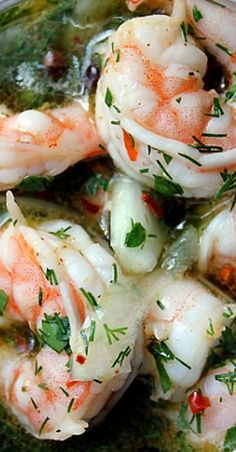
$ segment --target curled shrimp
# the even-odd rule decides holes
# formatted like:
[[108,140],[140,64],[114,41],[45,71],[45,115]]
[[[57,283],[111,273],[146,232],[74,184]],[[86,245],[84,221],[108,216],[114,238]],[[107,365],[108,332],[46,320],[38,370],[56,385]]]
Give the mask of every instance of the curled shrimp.
[[207,289],[204,285],[190,277],[175,278],[172,274],[157,270],[145,280],[145,285],[147,296],[151,301],[149,312],[144,321],[145,337],[147,349],[145,356],[142,373],[154,375],[156,383],[152,397],[155,401],[160,398],[176,401],[182,399],[186,390],[198,381],[201,375],[211,348],[221,336],[223,325],[224,299],[216,296]]
[[63,440],[74,434],[81,434],[88,425],[88,422],[100,412],[108,400],[112,402],[117,396],[119,390],[123,391],[133,378],[142,359],[142,340],[141,323],[143,307],[136,289],[131,281],[127,281],[112,256],[98,244],[94,243],[82,227],[65,221],[51,221],[43,223],[34,228],[30,227],[15,202],[11,193],[7,193],[7,205],[12,220],[0,234],[1,262],[1,296],[5,302],[1,306],[1,329],[5,335],[16,325],[27,325],[34,334],[39,343],[35,350],[30,350],[25,347],[20,352],[16,346],[3,343],[0,347],[1,366],[0,377],[0,397],[30,433],[39,438]]
[[216,212],[210,219],[210,220],[200,235],[200,241],[198,265],[200,272],[206,275],[210,278],[218,282],[222,286],[230,290],[232,294],[236,294],[236,266],[235,262],[236,256],[236,207],[231,208],[231,202],[227,201],[221,206],[220,211]]
[[[107,146],[109,153],[123,172],[155,188],[165,195],[177,194],[186,196],[207,197],[215,195],[222,183],[220,172],[226,169],[233,171],[236,166],[236,125],[234,104],[219,96],[215,90],[205,91],[203,81],[207,66],[207,57],[197,41],[187,32],[187,9],[185,1],[176,1],[171,16],[158,15],[137,18],[127,21],[110,37],[109,44],[108,58],[98,85],[96,105],[96,121],[98,129]],[[236,44],[234,38],[229,51],[234,55]],[[221,34],[228,35],[228,27],[221,30]],[[236,17],[235,11],[230,10],[233,22]],[[232,33],[234,37],[235,26]]]
[[89,115],[79,103],[74,104],[52,110],[48,110],[43,112],[35,110],[28,110],[14,115],[2,108],[2,115],[0,115],[0,190],[12,187],[18,184],[24,177],[38,175],[54,176],[62,172],[71,165],[83,159],[101,154],[102,150],[99,146],[100,140],[92,119]]

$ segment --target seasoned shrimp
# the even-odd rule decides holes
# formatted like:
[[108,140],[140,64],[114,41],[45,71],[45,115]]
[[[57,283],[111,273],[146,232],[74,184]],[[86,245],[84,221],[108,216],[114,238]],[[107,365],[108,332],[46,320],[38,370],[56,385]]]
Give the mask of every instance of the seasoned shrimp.
[[228,361],[222,367],[218,367],[209,371],[207,375],[202,378],[195,389],[188,394],[188,420],[190,422],[193,415],[199,414],[201,418],[200,424],[201,428],[196,429],[196,424],[194,421],[190,426],[188,437],[192,442],[213,444],[221,449],[227,430],[235,426],[236,420],[236,405],[235,401],[236,395],[235,378],[236,372],[235,367],[235,363]]
[[[185,1],[180,0],[175,2],[171,17],[160,15],[135,18],[126,22],[110,37],[108,57],[103,73],[98,84],[96,106],[96,121],[98,129],[115,163],[127,174],[155,188],[165,195],[184,194],[184,196],[207,197],[215,195],[222,183],[220,172],[226,169],[233,171],[236,167],[236,121],[234,104],[219,96],[215,90],[205,91],[203,81],[207,66],[207,57],[199,45],[188,32]],[[230,51],[233,56],[236,49],[235,30],[234,26]],[[228,26],[221,29],[221,34],[228,35]],[[230,9],[230,13],[235,21],[236,13]],[[221,42],[229,43],[227,39]]]
[[156,382],[156,389],[153,395],[154,400],[160,398],[175,400],[181,400],[186,390],[192,385],[198,381],[206,362],[207,357],[211,348],[220,336],[223,328],[223,314],[224,310],[223,299],[218,298],[199,282],[189,277],[176,278],[172,275],[159,270],[147,278],[145,285],[147,296],[152,300],[149,312],[144,321],[147,350],[142,372],[154,375]]
[[234,295],[236,292],[236,206],[231,210],[231,204],[229,201],[227,204],[223,205],[218,213],[213,217],[200,235],[200,242],[198,268],[204,274],[212,278],[218,282],[223,286],[227,287]]
[[79,103],[74,104],[64,107],[46,111],[28,110],[18,114],[12,115],[2,108],[2,115],[0,115],[0,189],[2,190],[17,185],[25,176],[42,175],[55,176],[80,160],[101,154],[102,150],[99,146],[100,140],[92,119],[89,115]]
[[133,281],[125,278],[112,256],[99,245],[93,242],[83,228],[66,221],[55,221],[43,223],[33,229],[29,226],[15,202],[11,193],[7,193],[7,205],[12,221],[1,233],[0,239],[1,259],[1,296],[4,302],[1,306],[2,314],[1,328],[12,328],[12,324],[27,324],[39,340],[39,350],[19,352],[18,348],[6,344],[0,346],[1,367],[0,374],[0,397],[27,429],[36,437],[62,440],[74,434],[82,434],[89,420],[99,413],[107,401],[113,399],[115,394],[132,380],[142,359],[142,335],[141,326],[144,306],[138,289],[133,286]]

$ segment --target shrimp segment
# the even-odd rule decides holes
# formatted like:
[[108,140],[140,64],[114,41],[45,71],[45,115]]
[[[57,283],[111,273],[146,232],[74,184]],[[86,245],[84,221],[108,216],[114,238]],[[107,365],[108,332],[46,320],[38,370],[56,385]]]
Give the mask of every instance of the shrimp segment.
[[215,280],[223,286],[227,288],[234,294],[236,293],[236,265],[235,261],[236,257],[236,208],[231,209],[231,205],[224,207],[214,216],[200,236],[200,248],[198,265],[199,271]]
[[[156,390],[152,397],[156,400],[160,398],[178,400],[182,398],[187,388],[197,382],[201,374],[211,347],[220,336],[223,326],[223,302],[199,282],[187,277],[179,279],[169,274],[159,270],[145,280],[145,286],[148,296],[152,300],[149,312],[144,321],[146,342],[148,351],[142,372],[154,374],[156,381]],[[164,372],[168,373],[166,379],[162,378]],[[209,324],[213,325],[213,331],[209,330]],[[158,366],[163,366],[161,372]]]
[[[161,190],[159,176],[179,184],[177,193],[187,196],[206,197],[214,195],[221,184],[221,178],[219,172],[226,168],[232,171],[236,166],[236,121],[235,110],[231,104],[225,103],[214,90],[204,91],[203,80],[207,66],[207,57],[186,30],[184,25],[187,12],[184,2],[178,1],[175,5],[172,16],[150,16],[132,19],[123,24],[110,38],[108,60],[98,84],[96,106],[96,121],[98,129],[108,148],[109,152],[117,165],[127,174]],[[130,153],[130,147],[124,137],[128,134],[132,139],[132,145],[136,152]],[[220,115],[214,115],[216,105],[220,105]],[[108,97],[109,92],[111,101],[107,103]],[[236,51],[236,46],[230,50]]]
[[26,176],[41,175],[45,175],[54,176],[60,173],[70,166],[83,159],[101,154],[100,142],[99,137],[92,120],[89,115],[79,103],[62,108],[42,112],[34,110],[30,110],[14,115],[0,117],[0,190],[15,186]]
[[[143,308],[132,281],[126,279],[111,255],[99,245],[93,242],[81,226],[64,221],[44,222],[33,229],[27,223],[11,195],[8,191],[7,198],[8,210],[13,221],[1,231],[0,246],[1,289],[6,300],[0,328],[4,327],[5,335],[12,327],[12,322],[28,326],[39,342],[35,350],[23,349],[19,350],[17,345],[0,345],[0,397],[30,433],[39,438],[64,440],[74,434],[81,434],[88,425],[88,421],[98,414],[108,401],[117,399],[120,390],[125,388],[132,380],[142,359],[142,334],[140,330]],[[114,287],[113,277],[114,265],[119,276],[119,286]],[[132,301],[135,311],[130,311]],[[129,293],[130,304],[126,299]]]

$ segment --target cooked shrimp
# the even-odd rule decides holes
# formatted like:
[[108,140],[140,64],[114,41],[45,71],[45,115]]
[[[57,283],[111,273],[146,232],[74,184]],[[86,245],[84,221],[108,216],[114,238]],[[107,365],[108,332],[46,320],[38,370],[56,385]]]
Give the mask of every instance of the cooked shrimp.
[[172,275],[159,270],[148,277],[145,283],[146,296],[152,300],[150,310],[144,321],[147,349],[146,358],[142,372],[154,374],[156,382],[156,390],[153,396],[154,400],[160,398],[175,400],[181,400],[186,389],[198,381],[206,362],[207,357],[211,348],[220,336],[223,328],[223,299],[218,298],[199,282],[189,277],[176,278]]
[[204,274],[219,282],[222,286],[226,286],[234,295],[236,292],[236,206],[231,210],[231,203],[222,206],[220,210],[209,222],[200,236],[200,242],[198,268]]
[[93,242],[83,228],[66,221],[57,221],[42,223],[34,229],[28,225],[10,193],[7,193],[7,205],[12,221],[1,233],[0,239],[1,259],[1,293],[4,303],[1,307],[3,316],[2,328],[11,328],[11,324],[16,321],[27,324],[40,341],[40,350],[29,355],[26,348],[25,353],[19,353],[16,348],[6,345],[0,347],[1,366],[0,375],[0,396],[27,429],[37,438],[64,439],[74,434],[81,434],[87,425],[87,421],[96,415],[113,395],[133,378],[142,359],[142,334],[140,330],[144,306],[137,289],[133,285],[133,281],[125,278],[112,256],[99,245]]
[[0,190],[15,186],[26,176],[41,175],[55,176],[80,160],[98,155],[103,152],[99,146],[100,140],[92,120],[89,115],[79,103],[73,104],[68,106],[42,112],[34,110],[30,110],[14,115],[3,113],[0,117]]
[[[219,367],[209,371],[207,375],[201,379],[196,388],[189,393],[188,398],[189,405],[188,410],[188,420],[190,421],[194,413],[196,414],[198,400],[197,399],[200,389],[200,398],[204,397],[206,407],[202,413],[199,406],[199,413],[201,416],[201,429],[197,432],[196,426],[195,422],[190,425],[191,428],[188,433],[189,439],[194,442],[212,444],[216,446],[221,450],[226,432],[230,428],[236,425],[236,405],[235,400],[236,396],[235,377],[236,374],[234,362],[227,361],[222,367]],[[195,394],[196,402],[193,407],[192,399]]]
[[[232,103],[226,101],[217,94],[215,90],[208,91],[204,90],[203,78],[207,67],[207,57],[187,31],[185,2],[180,0],[175,3],[171,17],[160,15],[135,18],[126,22],[110,37],[108,58],[98,85],[96,105],[96,120],[99,131],[107,146],[109,152],[117,165],[127,174],[155,188],[163,194],[183,194],[187,196],[204,197],[213,196],[222,184],[220,172],[226,168],[231,171],[236,168],[236,127],[235,110]],[[233,55],[236,47],[235,43],[229,48]],[[228,25],[220,32],[228,35]],[[234,11],[229,12],[236,18]]]

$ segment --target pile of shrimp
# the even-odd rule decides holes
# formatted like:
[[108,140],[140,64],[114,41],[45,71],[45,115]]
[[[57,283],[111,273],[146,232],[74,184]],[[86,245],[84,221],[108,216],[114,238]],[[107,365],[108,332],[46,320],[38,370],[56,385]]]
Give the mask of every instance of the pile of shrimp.
[[[208,0],[127,0],[129,11],[147,9],[154,14],[132,18],[121,25],[108,37],[103,67],[96,91],[96,103],[94,115],[81,101],[52,110],[40,111],[30,110],[14,114],[1,105],[0,124],[0,189],[13,188],[28,176],[55,176],[80,160],[99,156],[107,152],[113,161],[116,171],[102,195],[95,190],[92,201],[99,202],[100,214],[110,216],[104,240],[94,238],[79,224],[64,220],[40,221],[32,226],[22,213],[11,191],[6,193],[7,216],[0,229],[0,339],[0,399],[27,431],[37,438],[61,440],[83,433],[92,421],[111,408],[138,374],[151,376],[153,381],[151,399],[161,403],[164,414],[181,429],[188,443],[205,447],[210,444],[219,450],[227,446],[227,437],[236,433],[236,354],[235,350],[236,288],[236,207],[235,203],[236,175],[236,7],[231,1],[221,3]],[[227,81],[222,93],[206,88],[205,82],[210,54],[224,69]],[[167,219],[173,215],[172,207],[181,201],[188,213],[177,226]],[[199,216],[198,205],[208,210],[206,214]],[[6,335],[13,337],[11,341],[3,341]],[[170,197],[172,204],[165,202]]]

